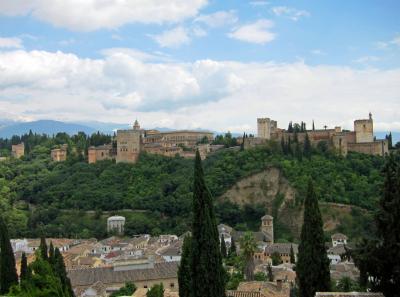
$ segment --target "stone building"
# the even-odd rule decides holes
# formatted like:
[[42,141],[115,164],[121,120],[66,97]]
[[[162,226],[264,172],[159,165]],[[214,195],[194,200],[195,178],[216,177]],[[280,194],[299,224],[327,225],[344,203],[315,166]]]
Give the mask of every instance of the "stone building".
[[115,158],[117,163],[121,162],[136,163],[141,152],[145,152],[153,154],[157,154],[170,157],[177,155],[187,158],[193,158],[195,155],[195,150],[198,149],[203,159],[211,150],[209,143],[213,140],[213,133],[205,131],[195,131],[185,130],[162,132],[155,130],[149,130],[141,129],[137,119],[131,129],[121,130],[117,130],[116,141],[117,146],[115,151],[111,144],[97,147],[90,147],[88,151],[88,159],[89,163],[95,163],[96,161]]
[[123,234],[124,233],[125,217],[121,216],[112,216],[107,219],[107,232],[110,232],[115,231],[119,234]]
[[257,121],[257,134],[259,138],[263,139],[267,139],[267,140],[271,139],[271,134],[275,133],[277,128],[277,122],[268,118],[258,118]]
[[115,155],[112,144],[106,144],[108,145],[103,145],[95,147],[96,146],[92,146],[88,148],[88,162],[89,164],[104,160],[111,159],[113,159]]
[[67,157],[67,150],[68,146],[67,144],[63,144],[61,147],[57,148],[51,150],[51,157],[54,162],[59,162],[66,161]]
[[175,291],[178,291],[178,281],[177,277],[178,267],[178,262],[163,262],[150,264],[146,267],[137,267],[131,266],[116,270],[114,267],[104,267],[85,269],[74,269],[68,271],[68,277],[70,278],[72,286],[75,292],[84,290],[99,282],[105,287],[107,294],[114,292],[125,285],[128,282],[132,282],[139,288],[150,288],[156,284],[162,283],[165,288],[169,288]]
[[327,146],[336,149],[340,154],[345,155],[349,152],[357,152],[366,154],[383,156],[389,152],[389,144],[387,139],[375,140],[373,133],[373,123],[372,114],[370,113],[368,119],[354,120],[354,131],[346,131],[341,129],[341,127],[335,127],[332,129],[324,128],[326,129],[315,129],[302,132],[291,132],[277,127],[277,122],[267,118],[261,118],[257,119],[257,127],[258,135],[254,138],[246,138],[245,143],[245,148],[251,147],[264,144],[269,140],[281,141],[283,139],[286,143],[289,138],[293,140],[296,136],[299,142],[304,142],[307,135],[312,145],[316,146],[321,142],[325,142]]
[[119,163],[119,162],[136,163],[140,154],[141,146],[141,132],[139,124],[138,125],[137,119],[134,124],[133,129],[121,130],[117,130],[117,134],[116,138],[117,142],[117,149],[116,162]]
[[260,231],[267,235],[271,240],[269,241],[272,243],[274,242],[274,238],[273,221],[273,217],[269,215],[266,215],[261,218],[262,225],[261,223],[261,226]]
[[24,156],[25,151],[25,147],[23,142],[21,143],[16,145],[12,145],[11,156],[15,158],[22,158],[20,157]]

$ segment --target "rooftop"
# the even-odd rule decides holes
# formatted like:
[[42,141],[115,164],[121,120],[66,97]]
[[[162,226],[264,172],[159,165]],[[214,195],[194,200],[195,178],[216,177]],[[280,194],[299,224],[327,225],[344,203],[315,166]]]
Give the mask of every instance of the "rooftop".
[[178,264],[177,262],[166,262],[164,263],[158,263],[154,264],[154,268],[125,270],[123,271],[114,271],[112,267],[106,267],[83,269],[68,270],[68,276],[70,279],[73,286],[88,286],[100,281],[104,284],[123,283],[130,281],[137,281],[154,280],[172,278],[177,278]]

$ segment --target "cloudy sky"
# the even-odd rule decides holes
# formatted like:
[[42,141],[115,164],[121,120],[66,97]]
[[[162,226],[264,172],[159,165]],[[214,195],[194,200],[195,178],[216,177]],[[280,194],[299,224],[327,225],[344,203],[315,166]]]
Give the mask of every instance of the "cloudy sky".
[[5,119],[31,120],[48,119],[67,121],[94,121],[128,123],[137,118],[143,127],[204,128],[218,131],[255,132],[257,117],[270,117],[277,120],[279,126],[286,127],[288,121],[306,121],[310,125],[313,118],[318,127],[339,125],[351,129],[354,118],[365,118],[372,111],[377,131],[400,131],[400,0],[302,1],[270,0],[265,1],[225,0],[0,0],[0,118]]

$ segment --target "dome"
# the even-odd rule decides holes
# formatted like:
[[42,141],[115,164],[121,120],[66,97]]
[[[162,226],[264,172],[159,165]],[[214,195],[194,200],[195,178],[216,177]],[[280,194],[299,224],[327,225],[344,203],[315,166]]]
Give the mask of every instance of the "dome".
[[269,215],[265,215],[260,219],[265,220],[273,220],[273,217]]
[[121,216],[112,216],[108,218],[107,221],[125,221],[125,217]]

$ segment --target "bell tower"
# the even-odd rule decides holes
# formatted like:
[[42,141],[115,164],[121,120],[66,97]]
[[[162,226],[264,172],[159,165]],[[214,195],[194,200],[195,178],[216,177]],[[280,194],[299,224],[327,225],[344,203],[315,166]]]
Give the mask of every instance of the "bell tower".
[[261,226],[260,231],[265,234],[265,235],[270,242],[271,243],[275,242],[274,241],[273,222],[273,217],[269,215],[266,215],[261,218]]

